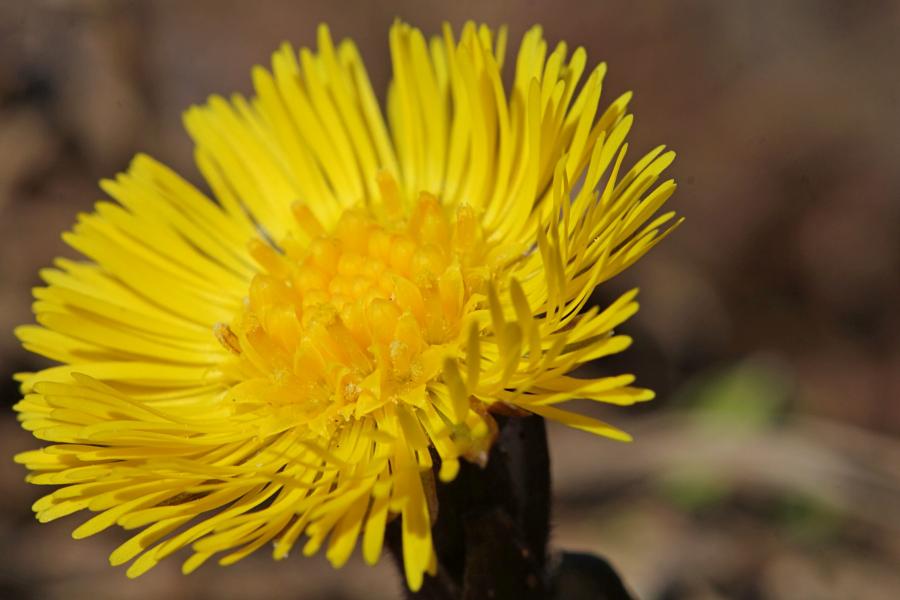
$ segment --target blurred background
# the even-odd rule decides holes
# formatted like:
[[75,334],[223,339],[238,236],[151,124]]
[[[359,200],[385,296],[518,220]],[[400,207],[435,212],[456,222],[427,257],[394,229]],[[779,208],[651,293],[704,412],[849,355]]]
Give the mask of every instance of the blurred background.
[[182,578],[177,560],[165,562],[136,582],[107,565],[106,555],[122,540],[115,532],[76,542],[68,536],[79,517],[39,527],[28,508],[41,490],[23,483],[24,471],[8,457],[37,445],[16,423],[10,407],[19,398],[11,373],[39,366],[8,332],[30,319],[30,289],[55,255],[70,255],[58,235],[101,196],[96,181],[125,169],[134,152],[148,152],[198,182],[180,113],[215,92],[250,91],[250,66],[266,62],[281,40],[311,46],[318,22],[328,21],[334,36],[357,40],[377,90],[384,90],[389,74],[387,28],[397,15],[431,33],[446,19],[457,26],[468,18],[509,26],[513,48],[528,25],[541,23],[549,41],[585,46],[591,62],[608,61],[605,98],[634,89],[633,153],[666,143],[680,154],[671,172],[681,185],[670,206],[689,218],[680,230],[623,277],[598,292],[598,302],[639,284],[643,310],[622,329],[637,340],[631,350],[597,368],[638,373],[640,382],[658,390],[658,400],[637,409],[604,410],[604,416],[634,433],[637,442],[626,446],[552,426],[555,547],[600,553],[608,557],[641,599],[900,599],[900,195],[900,3],[895,1],[685,2],[567,1],[451,2],[0,0],[0,333],[2,409],[0,429],[0,597],[53,599],[238,598],[370,599],[399,597],[399,582],[388,560],[373,570],[357,558],[337,572],[321,558],[274,563],[264,551],[228,569],[211,566]]

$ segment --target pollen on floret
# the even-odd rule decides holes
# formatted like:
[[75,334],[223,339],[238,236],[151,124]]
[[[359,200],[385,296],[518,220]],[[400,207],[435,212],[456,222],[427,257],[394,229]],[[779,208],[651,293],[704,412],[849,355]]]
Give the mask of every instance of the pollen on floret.
[[[306,206],[293,203],[294,239],[304,238],[306,242],[280,254],[260,240],[253,240],[247,248],[261,269],[250,284],[247,303],[230,324],[217,324],[214,330],[217,340],[252,371],[279,375],[279,379],[307,392],[318,390],[315,395],[331,395],[336,406],[358,401],[363,381],[375,374],[383,400],[403,401],[405,390],[425,384],[436,372],[423,355],[430,349],[460,337],[465,305],[484,278],[478,258],[486,253],[486,241],[472,209],[464,205],[455,209],[444,206],[436,196],[423,191],[405,212],[394,205],[403,202],[394,179],[382,172],[377,179],[383,194],[382,210],[353,209],[345,211],[330,229],[326,229]],[[260,403],[290,397],[286,390],[270,389],[270,397],[260,396]],[[306,396],[295,393],[296,403],[306,403]],[[341,386],[335,385],[336,371],[341,371]]]

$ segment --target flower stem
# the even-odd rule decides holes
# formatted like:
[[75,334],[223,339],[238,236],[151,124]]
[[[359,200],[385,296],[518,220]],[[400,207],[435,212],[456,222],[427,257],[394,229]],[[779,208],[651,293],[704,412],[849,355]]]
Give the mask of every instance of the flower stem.
[[[539,417],[498,417],[499,434],[484,468],[464,461],[456,479],[450,483],[437,485],[438,514],[433,533],[438,560],[438,574],[428,578],[419,592],[407,591],[407,598],[418,600],[473,600],[511,598],[526,600],[547,598],[547,545],[549,530],[550,498],[549,456],[544,421]],[[402,563],[401,537],[398,522],[393,522],[388,531],[387,543],[395,557]]]

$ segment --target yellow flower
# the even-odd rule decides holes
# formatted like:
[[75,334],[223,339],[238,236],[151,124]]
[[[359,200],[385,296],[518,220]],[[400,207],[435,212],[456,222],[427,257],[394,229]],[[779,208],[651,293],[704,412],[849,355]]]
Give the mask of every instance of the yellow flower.
[[428,502],[433,457],[439,457],[438,479],[453,480],[461,460],[484,461],[496,430],[490,410],[521,410],[615,439],[630,439],[611,425],[556,407],[573,397],[623,405],[652,398],[652,392],[631,386],[631,374],[579,380],[566,374],[583,363],[626,349],[631,339],[613,331],[637,310],[633,291],[601,310],[587,305],[593,289],[632,264],[677,224],[672,213],[655,215],[675,189],[674,181],[656,182],[675,155],[660,147],[625,168],[628,93],[598,112],[605,64],[585,74],[586,52],[560,44],[550,53],[538,27],[525,33],[510,90],[501,81],[506,33],[467,23],[458,41],[449,27],[433,39],[399,22],[389,31],[394,78],[388,90],[386,125],[357,49],[349,40],[335,46],[326,27],[318,30],[318,52],[280,47],[269,70],[253,68],[256,97],[214,98],[184,115],[199,167],[214,200],[153,159],[138,155],[127,172],[100,186],[115,202],[101,201],[63,238],[89,261],[58,260],[34,293],[37,324],[16,330],[26,348],[62,364],[19,376],[25,397],[15,406],[24,427],[51,445],[17,455],[33,483],[62,486],[33,505],[42,523],[85,509],[97,513],[72,533],[78,539],[115,525],[140,530],[109,557],[114,565],[133,560],[127,575],[136,577],[182,547],[194,549],[182,568],[189,573],[215,554],[227,565],[270,543],[282,559],[305,533],[304,555],[327,545],[327,558],[340,567],[359,542],[366,562],[378,561],[388,519],[402,518],[403,559],[408,586],[415,591],[436,567]]

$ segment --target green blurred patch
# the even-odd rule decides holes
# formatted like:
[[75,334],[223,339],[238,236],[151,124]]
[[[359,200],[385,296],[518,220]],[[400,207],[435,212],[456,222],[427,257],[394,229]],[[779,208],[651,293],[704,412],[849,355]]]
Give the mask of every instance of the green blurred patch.
[[701,377],[686,386],[675,401],[681,406],[689,409],[698,424],[712,426],[719,428],[756,430],[770,426],[785,414],[793,387],[791,377],[786,367],[774,357],[753,357]]
[[831,507],[815,497],[807,494],[787,493],[778,498],[774,501],[772,520],[787,536],[801,543],[816,543],[830,539],[837,535],[842,523],[841,515]]
[[663,476],[659,482],[659,493],[677,507],[686,512],[698,512],[726,501],[732,490],[732,483],[716,475],[699,469],[689,469],[685,468]]
[[[714,440],[720,435],[738,438],[751,433],[775,426],[786,412],[793,387],[787,369],[775,358],[767,356],[755,356],[702,375],[687,385],[676,397],[676,406],[687,411],[692,421],[702,430],[715,432]],[[698,511],[727,501],[734,489],[734,482],[720,471],[710,471],[703,465],[681,467],[667,473],[659,480],[659,492],[672,503],[686,511]],[[711,448],[712,453],[718,448]]]

